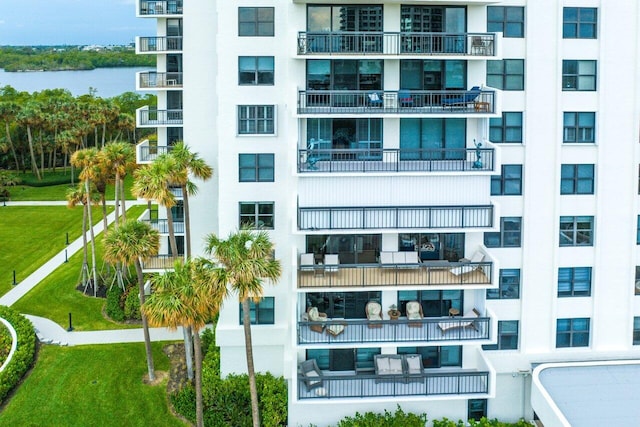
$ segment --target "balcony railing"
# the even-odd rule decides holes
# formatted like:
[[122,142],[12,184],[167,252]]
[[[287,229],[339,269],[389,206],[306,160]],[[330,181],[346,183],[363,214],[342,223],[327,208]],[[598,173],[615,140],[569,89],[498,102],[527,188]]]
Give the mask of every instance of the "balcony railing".
[[154,256],[142,261],[142,270],[160,270],[169,269],[173,268],[175,261],[184,259],[184,256],[176,256],[168,255],[167,254]]
[[[464,318],[460,317],[426,318],[418,320],[410,320],[404,319],[375,321],[361,320],[330,320],[323,322],[317,322],[299,321],[298,326],[298,344],[327,344],[382,343],[426,342],[433,343],[445,341],[466,341],[489,340],[491,319],[487,317]],[[329,328],[333,325],[340,325],[340,329],[344,327],[343,332],[337,335],[316,332],[324,327]]]
[[137,149],[137,163],[146,163],[154,161],[157,157],[170,151],[172,147],[170,146],[157,146],[157,142],[152,143],[147,139],[138,144]]
[[139,127],[147,126],[154,127],[152,126],[173,125],[183,125],[183,109],[162,110],[150,109],[147,107],[143,107],[138,110],[138,120],[137,124]]
[[471,115],[495,113],[495,91],[489,90],[470,91],[462,90],[441,90],[435,91],[413,90],[386,91],[378,90],[361,91],[355,90],[301,90],[298,97],[298,114],[305,114],[409,114],[413,115],[422,114],[437,114],[441,115],[460,114]]
[[341,207],[298,207],[298,230],[329,230],[368,229],[466,229],[489,228],[493,226],[493,205],[483,206],[401,206]]
[[183,192],[181,187],[171,187],[169,188],[170,192],[174,195],[174,197],[182,198],[183,196]]
[[[312,267],[301,267],[297,274],[298,288],[334,288],[380,286],[448,286],[491,285],[493,276],[493,262],[463,263],[440,261],[426,261],[418,264],[385,265],[384,267],[379,264],[340,264],[336,267],[316,264]],[[461,275],[455,268],[463,267]]]
[[182,36],[155,36],[153,37],[139,37],[138,52],[163,52],[182,51]]
[[298,32],[298,55],[347,55],[351,54],[364,55],[409,55],[424,56],[435,55],[439,56],[492,57],[496,55],[496,35],[492,33],[428,33],[406,32],[401,33],[393,32]]
[[140,0],[140,15],[178,15],[183,13],[183,0],[168,0],[162,1]]
[[392,172],[469,172],[494,171],[494,148],[466,148],[454,149],[450,148],[436,149],[384,149],[366,148],[364,149],[304,149],[298,150],[298,172],[303,173],[369,173]]
[[[148,222],[152,228],[156,230],[162,234],[168,234],[169,230],[168,221],[165,219],[155,219],[153,220],[146,220],[143,222]],[[185,231],[184,222],[175,220],[174,219],[173,224],[174,233],[184,234]]]
[[141,72],[139,75],[139,87],[144,89],[151,88],[181,88],[183,85],[183,73],[179,72]]
[[438,372],[434,370],[423,374],[390,376],[390,375],[378,376],[374,374],[356,374],[324,373],[321,377],[323,392],[318,394],[317,387],[308,391],[304,378],[298,376],[298,399],[305,399],[320,398],[324,399],[343,398],[415,396],[472,395],[489,393],[489,372],[465,370],[460,369],[459,371]]

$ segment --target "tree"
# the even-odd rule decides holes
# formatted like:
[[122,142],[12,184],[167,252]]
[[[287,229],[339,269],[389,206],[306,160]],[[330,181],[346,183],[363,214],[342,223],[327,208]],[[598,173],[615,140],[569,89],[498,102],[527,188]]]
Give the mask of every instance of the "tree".
[[83,247],[83,260],[81,270],[81,282],[85,289],[88,283],[90,275],[88,265],[88,247],[86,234],[87,228],[87,218],[88,212],[91,208],[91,203],[89,203],[89,197],[85,190],[85,185],[82,183],[75,188],[68,189],[66,195],[67,203],[67,207],[71,209],[79,204],[83,205],[82,231]]
[[160,205],[166,208],[168,230],[171,253],[174,257],[178,255],[173,219],[171,208],[176,205],[175,195],[171,191],[169,187],[169,181],[171,176],[175,174],[176,166],[176,161],[172,158],[165,155],[160,156],[150,164],[146,165],[141,168],[137,169],[134,175],[134,183],[132,189],[133,194],[148,201],[154,200]]
[[133,169],[135,162],[135,153],[132,145],[126,142],[116,141],[108,144],[101,150],[101,154],[105,168],[115,174],[114,180],[115,206],[115,225],[118,226],[119,220],[119,210],[120,198],[122,198],[123,212],[125,208],[124,203],[124,178],[129,170]]
[[197,186],[187,178],[191,175],[198,179],[207,180],[213,176],[213,169],[196,153],[192,153],[184,142],[178,141],[173,147],[168,156],[175,158],[177,165],[177,173],[172,178],[173,182],[181,187],[183,196],[185,229],[185,243],[186,255],[188,258],[191,254],[189,196],[197,194]]
[[[114,264],[120,262],[127,266],[134,264],[137,276],[140,305],[144,305],[145,301],[144,278],[140,259],[145,259],[158,254],[159,246],[159,236],[158,232],[145,223],[132,219],[125,222],[104,237],[104,259]],[[147,316],[141,312],[147,362],[149,381],[155,381],[155,374]]]
[[237,294],[242,305],[243,315],[243,325],[245,341],[247,365],[251,397],[253,427],[260,427],[260,421],[251,336],[250,317],[250,300],[258,301],[264,294],[263,284],[264,280],[275,283],[281,274],[280,262],[272,257],[274,246],[265,231],[255,232],[247,229],[243,229],[231,234],[226,240],[222,240],[213,234],[206,236],[206,251],[218,265],[220,269],[215,270],[216,280],[227,285],[224,291]]
[[0,170],[0,199],[4,201],[9,200],[10,194],[8,187],[17,185],[21,182],[20,178],[11,173],[7,171]]
[[148,319],[150,325],[167,327],[173,331],[180,326],[193,330],[195,345],[195,371],[196,411],[197,427],[203,427],[202,367],[202,355],[199,331],[218,313],[221,302],[221,286],[218,286],[206,261],[201,259],[184,261],[179,260],[175,262],[173,271],[152,276],[153,292],[141,307],[142,311]]
[[19,123],[26,127],[31,161],[31,167],[38,180],[41,180],[41,176],[36,161],[33,140],[33,134],[32,130],[42,125],[44,119],[42,110],[39,104],[34,100],[29,100],[19,112],[17,116]]

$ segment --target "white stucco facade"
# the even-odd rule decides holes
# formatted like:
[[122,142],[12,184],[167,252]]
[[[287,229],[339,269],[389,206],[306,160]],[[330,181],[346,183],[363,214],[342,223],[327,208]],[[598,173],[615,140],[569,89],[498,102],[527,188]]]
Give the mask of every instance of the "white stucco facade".
[[[257,324],[252,327],[256,368],[286,377],[289,383],[289,425],[329,425],[356,411],[393,409],[427,412],[429,418],[467,419],[471,406],[504,421],[535,418],[531,400],[531,372],[539,363],[640,358],[640,347],[634,344],[634,332],[640,334],[640,296],[636,296],[638,254],[638,203],[640,88],[640,4],[635,0],[398,0],[378,1],[236,0],[138,1],[138,15],[158,20],[158,36],[166,36],[168,20],[180,20],[181,51],[158,52],[158,72],[179,72],[184,85],[158,87],[158,110],[172,110],[179,104],[182,121],[159,125],[157,147],[167,147],[177,134],[215,169],[213,179],[198,183],[199,193],[190,200],[193,253],[201,254],[206,233],[225,236],[240,227],[241,209],[256,208],[255,222],[269,232],[284,270],[280,282],[264,290],[269,303],[255,311]],[[216,328],[223,375],[246,370],[239,303],[227,300]],[[423,372],[418,376],[381,380],[375,355],[421,354]],[[322,386],[310,385],[298,372],[299,363],[314,358],[323,374]],[[417,252],[418,265],[385,265],[385,253]],[[306,313],[312,306],[327,314],[327,325],[318,332],[311,330]],[[365,306],[369,301],[382,305],[382,328],[370,328]],[[406,322],[406,303],[418,300],[424,315],[418,326]],[[326,266],[326,254],[340,256],[336,272]],[[394,322],[386,312],[393,303],[400,308],[401,318]],[[244,119],[243,113],[262,114],[267,106],[274,117]],[[301,265],[302,254],[313,254],[313,266]],[[240,161],[268,162],[240,170]],[[336,337],[326,332],[331,325],[343,325]],[[505,31],[495,30],[502,12]],[[252,57],[257,69],[246,68]],[[158,4],[162,13],[149,13]],[[576,38],[570,31],[578,21]],[[478,252],[481,257],[465,265]]]

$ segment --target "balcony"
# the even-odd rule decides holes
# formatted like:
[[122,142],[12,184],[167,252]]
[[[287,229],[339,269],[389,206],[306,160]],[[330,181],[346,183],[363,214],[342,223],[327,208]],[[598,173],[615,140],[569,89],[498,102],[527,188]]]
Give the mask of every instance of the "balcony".
[[[420,342],[422,344],[429,343],[443,345],[448,345],[452,342],[485,340],[489,344],[491,337],[490,329],[491,321],[490,317],[476,317],[472,318],[454,317],[446,317],[442,318],[427,318],[409,321],[405,319],[373,321],[354,319],[329,320],[324,322],[299,321],[297,331],[299,345],[320,344],[324,345],[339,344],[394,343]],[[328,328],[339,325],[341,330],[343,326],[345,331],[337,335],[316,332],[309,327],[316,326],[316,330],[323,327]],[[447,327],[443,329],[438,324],[443,324]],[[474,327],[467,327],[471,323]]]
[[[150,220],[146,219],[148,220],[143,220],[143,222],[149,223],[152,228],[156,230],[161,234],[169,234],[169,228],[167,219],[154,219]],[[179,234],[185,234],[185,229],[184,222],[176,220],[174,220],[173,225],[174,233]]]
[[150,0],[139,0],[139,15],[153,17],[160,15],[181,15],[183,12],[183,0],[177,0],[154,1]]
[[145,53],[152,53],[152,54],[172,52],[173,53],[182,51],[182,36],[154,36],[152,37],[136,37],[136,53],[144,54]]
[[147,106],[138,109],[136,119],[136,127],[152,127],[177,125],[180,126],[183,124],[183,110],[179,109],[163,110],[151,109]]
[[151,257],[141,261],[143,271],[147,272],[154,271],[163,271],[167,269],[172,269],[176,260],[184,260],[184,256],[180,255],[179,256],[175,256],[164,254]]
[[179,72],[138,72],[138,89],[181,89],[183,85],[183,73]]
[[361,207],[357,206],[349,207],[298,207],[298,229],[314,231],[321,230],[356,230],[379,229],[427,229],[431,230],[472,229],[488,229],[493,227],[494,208],[491,204],[483,206],[373,206]]
[[304,378],[298,376],[298,399],[318,399],[382,397],[421,396],[420,397],[462,395],[488,395],[490,390],[490,372],[465,369],[449,370],[445,372],[434,369],[421,374],[391,376],[386,374],[383,378],[374,374],[349,374],[342,372],[323,372],[321,378],[323,391],[319,394],[316,389],[307,390]]
[[356,55],[387,56],[418,56],[422,58],[432,56],[439,58],[447,57],[472,59],[476,58],[483,59],[496,57],[497,34],[493,33],[444,33],[440,32],[432,33],[402,32],[298,32],[297,54],[303,56],[333,56]]
[[137,163],[140,164],[150,163],[156,159],[160,155],[168,153],[172,147],[170,146],[158,146],[156,141],[151,142],[148,138],[136,145],[136,155]]
[[[417,264],[382,265],[380,264],[340,264],[336,267],[317,264],[312,267],[304,266],[299,268],[297,275],[298,289],[327,288],[365,287],[376,286],[390,287],[411,286],[447,286],[457,288],[475,285],[490,287],[493,283],[493,262],[487,261],[472,263],[465,263],[442,261],[427,261]],[[463,274],[457,274],[455,269],[463,266],[470,271]]]
[[[494,148],[426,149],[397,149],[363,148],[361,149],[304,149],[298,150],[298,173],[385,173],[408,172],[495,172],[494,156]],[[375,146],[371,142],[357,142],[358,146],[362,145]],[[377,147],[382,144],[377,142]]]
[[417,90],[377,91],[339,90],[301,90],[298,96],[298,114],[313,115],[344,114],[360,114],[373,115],[384,114],[453,116],[462,117],[484,115],[491,115],[496,113],[496,92],[492,90],[480,90],[476,92],[463,90],[445,90],[431,91]]

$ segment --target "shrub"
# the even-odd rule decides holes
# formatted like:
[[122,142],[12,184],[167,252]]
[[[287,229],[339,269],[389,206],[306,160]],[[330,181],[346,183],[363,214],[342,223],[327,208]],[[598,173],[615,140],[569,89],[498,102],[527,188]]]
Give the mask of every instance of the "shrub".
[[3,364],[10,351],[12,343],[12,338],[10,333],[6,326],[2,323],[0,323],[0,366]]
[[133,320],[141,320],[140,307],[140,302],[137,288],[136,286],[128,288],[126,297],[124,305],[124,314],[126,319]]
[[18,343],[16,351],[4,371],[0,372],[0,405],[12,389],[17,385],[24,375],[32,365],[35,357],[36,339],[35,331],[30,321],[11,308],[4,306],[0,306],[0,316],[12,324],[17,333]]
[[496,419],[489,420],[483,416],[479,421],[472,420],[472,419],[467,422],[460,420],[455,422],[446,418],[441,418],[443,419],[433,421],[433,427],[467,427],[465,426],[474,427],[526,427],[531,425],[529,423],[522,419],[515,423],[510,423],[502,422]]
[[203,360],[206,358],[210,348],[215,347],[215,333],[214,328],[206,328],[201,334],[201,340],[202,354]]
[[106,305],[105,310],[107,315],[112,319],[116,321],[123,321],[125,318],[125,314],[123,309],[121,305],[121,301],[123,293],[122,289],[117,286],[112,286],[107,292]]
[[398,426],[409,427],[424,427],[427,421],[427,415],[423,413],[419,415],[411,413],[406,413],[398,406],[394,414],[385,409],[384,414],[369,412],[362,414],[356,412],[355,417],[346,417],[337,424],[337,427],[394,427]]

